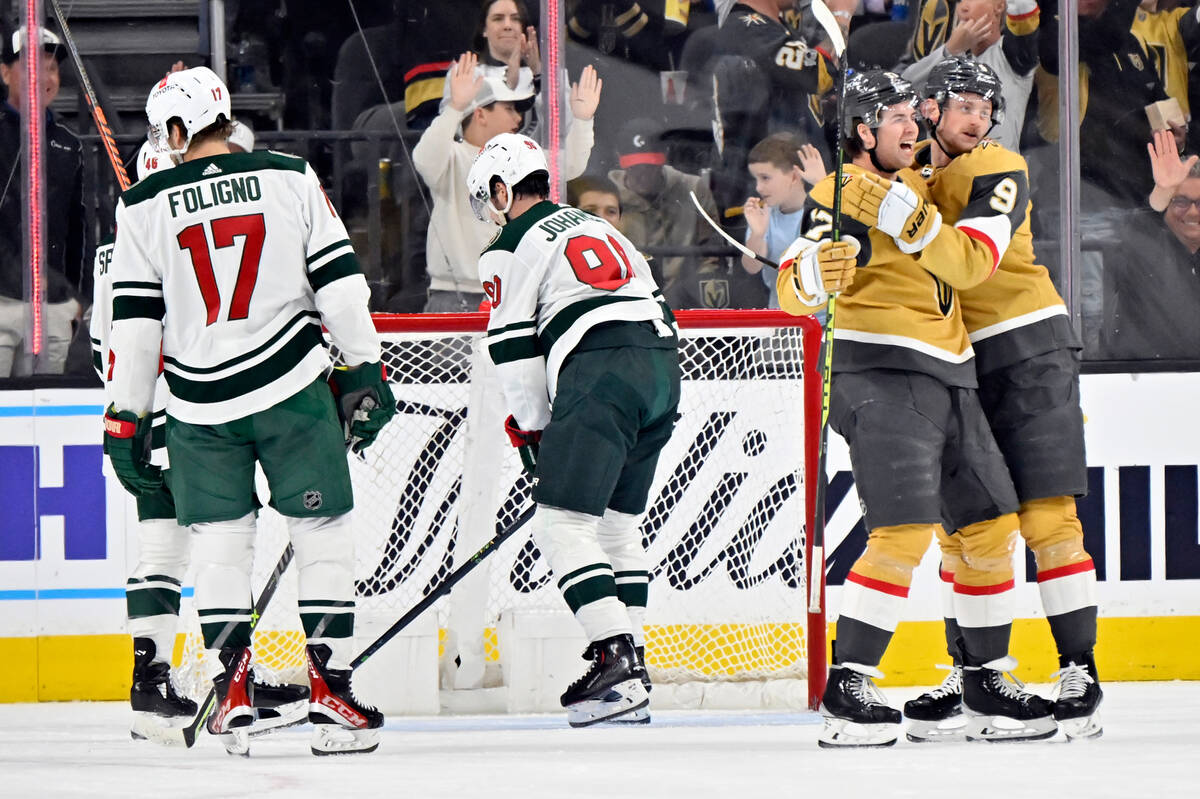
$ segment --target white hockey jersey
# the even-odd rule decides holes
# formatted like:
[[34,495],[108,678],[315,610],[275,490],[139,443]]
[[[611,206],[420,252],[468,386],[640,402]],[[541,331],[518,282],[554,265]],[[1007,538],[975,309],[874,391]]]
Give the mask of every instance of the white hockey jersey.
[[479,259],[479,276],[492,307],[485,342],[492,361],[496,364],[510,412],[523,430],[541,430],[548,424],[560,368],[587,331],[598,324],[616,321],[651,321],[662,337],[677,336],[672,315],[652,277],[649,266],[633,244],[607,222],[578,209],[542,201],[505,226]]
[[[108,344],[111,324],[112,291],[110,266],[114,243],[111,237],[98,245],[94,257],[94,287],[89,332],[92,349],[93,366],[107,390],[110,355]],[[169,467],[165,442],[165,410],[168,391],[164,377],[160,374],[156,381],[154,399],[151,438],[152,442],[151,463],[164,468]],[[106,393],[106,405],[111,400]]]
[[160,348],[168,392],[166,411],[171,417],[194,424],[221,424],[268,408],[303,389],[331,365],[321,330],[323,325],[349,365],[380,360],[380,342],[367,309],[369,291],[345,229],[306,160],[270,151],[201,157],[147,178],[123,194],[116,211],[117,235],[111,262],[112,302],[110,398],[118,410],[151,411]]

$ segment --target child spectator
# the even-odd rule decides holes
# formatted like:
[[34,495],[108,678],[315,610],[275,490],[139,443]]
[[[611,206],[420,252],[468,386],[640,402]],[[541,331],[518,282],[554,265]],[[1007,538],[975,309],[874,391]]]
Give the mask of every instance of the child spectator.
[[574,179],[567,184],[568,204],[607,221],[619,230],[623,230],[621,223],[621,204],[619,187],[605,176],[590,174]]
[[[806,184],[813,185],[828,174],[818,150],[810,144],[803,144],[791,134],[779,133],[767,137],[753,146],[748,157],[748,170],[753,178],[758,195],[747,198],[744,204],[744,214],[748,225],[746,243],[749,248],[759,255],[778,262],[786,248],[800,235],[803,207],[807,197]],[[741,259],[742,266],[749,274],[760,274],[769,291],[768,308],[779,308],[775,272],[764,273],[762,263],[744,254]]]

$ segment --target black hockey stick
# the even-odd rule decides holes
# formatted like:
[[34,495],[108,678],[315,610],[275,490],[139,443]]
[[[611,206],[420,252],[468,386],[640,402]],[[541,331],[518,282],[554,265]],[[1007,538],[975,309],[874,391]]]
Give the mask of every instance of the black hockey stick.
[[[823,615],[824,545],[826,516],[825,505],[828,480],[827,470],[828,422],[830,404],[834,323],[836,308],[836,293],[830,293],[827,306],[827,315],[823,330],[824,357],[823,362],[821,413],[815,499],[811,529],[812,553],[810,567],[808,614]],[[832,217],[832,241],[840,241],[842,184],[844,169],[844,150],[843,146],[845,95],[848,67],[845,62],[846,42],[835,17],[823,0],[812,0],[811,8],[817,21],[828,36],[838,61],[840,80],[836,110],[837,149]]]
[[351,663],[351,668],[356,669],[362,665],[405,627],[418,617],[444,595],[518,530],[533,516],[537,505],[528,508],[511,524],[495,536],[446,578],[430,590],[424,597],[355,658]]
[[69,52],[77,72],[96,126],[112,168],[122,191],[130,187],[131,181],[117,150],[114,136],[89,79],[82,60],[64,15],[57,0],[51,0],[54,12],[62,31]]
[[[190,748],[194,745],[199,731],[215,708],[216,700],[215,688],[210,688],[197,714],[191,722],[182,728],[172,727],[162,727],[139,716],[135,717],[134,732],[145,738],[167,746],[183,746]],[[290,541],[286,546],[274,570],[269,577],[253,606],[250,622],[251,633],[255,629],[277,588],[279,580],[293,559],[294,550]]]

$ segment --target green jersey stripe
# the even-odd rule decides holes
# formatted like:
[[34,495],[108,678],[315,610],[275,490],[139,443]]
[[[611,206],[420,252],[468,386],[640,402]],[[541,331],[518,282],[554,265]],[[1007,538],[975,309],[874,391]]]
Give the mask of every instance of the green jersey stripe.
[[489,344],[488,350],[494,364],[498,365],[527,359],[540,357],[542,353],[539,348],[537,338],[532,335],[511,338]]
[[547,324],[539,335],[539,339],[543,352],[549,353],[559,338],[564,334],[583,316],[591,311],[604,306],[621,302],[649,301],[642,297],[605,296],[592,298],[575,302],[555,315]]
[[130,297],[114,297],[113,302],[113,322],[132,319],[139,319],[143,318],[161,321],[165,315],[166,309],[163,297],[128,296]]
[[486,334],[490,339],[513,331],[536,328],[536,321],[523,321],[510,324],[497,329],[489,329]]
[[165,373],[171,395],[186,402],[201,405],[209,405],[235,399],[265,387],[282,377],[298,365],[313,349],[324,346],[319,325],[309,323],[299,330],[284,346],[265,360],[232,375],[214,380],[200,381],[189,379],[169,370]]
[[298,313],[285,323],[268,341],[251,351],[214,366],[208,367],[193,367],[179,362],[173,357],[164,357],[164,363],[172,366],[174,370],[196,374],[212,374],[232,367],[251,359],[272,348],[274,344],[291,332],[295,324],[304,317],[308,317],[315,321],[309,325],[319,323],[320,317],[317,312],[305,310]]
[[563,594],[564,598],[572,612],[578,612],[581,607],[608,597],[614,597],[618,594],[611,574],[600,574],[577,583],[564,590]]
[[159,282],[145,281],[120,281],[112,283],[112,288],[115,293],[123,290],[140,289],[153,290],[162,293],[162,284]]
[[324,264],[309,274],[309,280],[314,292],[319,292],[322,288],[339,279],[361,273],[361,269],[356,255],[351,251]]
[[311,264],[328,254],[340,248],[347,247],[352,247],[352,243],[349,238],[340,240],[329,245],[308,256],[306,260],[306,264]]
[[[204,180],[263,170],[279,170],[305,173],[306,161],[302,158],[272,151],[257,151],[249,153],[223,154],[197,159],[180,164],[171,169],[156,173],[139,182],[123,193],[121,199],[127,208],[153,198],[163,191]],[[206,176],[204,171],[215,164],[220,171]]]

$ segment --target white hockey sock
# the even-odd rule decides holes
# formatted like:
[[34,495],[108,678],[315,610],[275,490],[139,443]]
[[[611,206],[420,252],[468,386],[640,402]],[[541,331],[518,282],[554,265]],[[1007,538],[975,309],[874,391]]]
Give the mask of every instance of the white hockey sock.
[[648,594],[649,572],[649,559],[643,547],[638,527],[640,515],[621,513],[610,508],[606,510],[597,527],[598,542],[608,557],[613,567],[618,599],[625,605],[631,625],[635,645],[644,646],[644,623]]
[[256,528],[254,512],[235,520],[194,524],[193,557],[196,572],[195,601],[205,641],[210,672],[222,669],[215,652],[224,646],[249,646],[249,626],[252,604],[250,578],[253,561],[253,545]]
[[619,601],[612,566],[597,539],[597,528],[601,518],[592,515],[539,505],[531,523],[535,542],[548,561],[554,578],[568,605],[580,623],[589,641],[596,641],[616,635],[632,633],[629,616],[623,604]]
[[139,561],[127,580],[126,589],[128,631],[131,637],[152,639],[156,650],[154,661],[171,662],[178,626],[178,616],[182,582],[187,569],[190,540],[190,529],[180,526],[172,519],[154,519],[138,524]]
[[327,644],[332,651],[327,666],[333,669],[348,669],[353,655],[353,641],[355,602],[353,541],[349,513],[331,517],[288,518],[287,523],[295,550],[298,575],[298,608],[308,644]]

